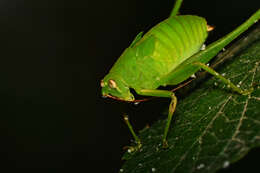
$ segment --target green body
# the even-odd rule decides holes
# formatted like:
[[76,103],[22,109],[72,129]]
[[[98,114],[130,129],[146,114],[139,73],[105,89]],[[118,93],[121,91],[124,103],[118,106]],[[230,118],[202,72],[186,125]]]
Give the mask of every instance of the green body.
[[[171,98],[171,102],[169,108],[168,117],[163,137],[163,147],[167,148],[168,145],[166,139],[171,120],[178,100],[172,91],[156,89],[160,86],[173,85],[181,83],[202,68],[216,77],[229,86],[234,91],[240,94],[247,95],[251,93],[254,89],[243,90],[216,72],[205,64],[209,61],[220,51],[233,40],[246,30],[252,25],[257,22],[260,17],[260,9],[241,25],[225,36],[210,45],[204,50],[200,50],[208,35],[207,28],[207,24],[205,19],[201,17],[190,15],[178,15],[178,11],[183,0],[177,0],[169,18],[156,25],[142,37],[142,33],[138,34],[134,41],[123,53],[102,81],[101,79],[102,95],[110,97],[115,99],[127,101],[134,101],[135,99],[131,93],[130,88],[134,89],[137,94],[145,96],[154,96]],[[138,145],[137,149],[141,147],[141,142],[135,133],[126,116],[125,120]]]
[[[181,16],[170,17],[157,25],[156,25],[141,38],[137,38],[131,46],[126,49],[114,65],[107,76],[103,79],[106,81],[112,78],[117,84],[121,83],[128,88],[132,88],[136,90],[145,89],[155,89],[161,86],[175,84],[167,77],[183,62],[199,51],[205,41],[208,34],[207,31],[207,24],[205,19],[201,17],[189,15],[183,15]],[[182,81],[188,78],[186,77],[182,79]]]
[[[121,100],[129,101],[133,101],[134,97],[130,92],[130,88],[133,88],[138,94],[141,89],[155,89],[160,86],[171,85],[175,85],[187,79],[201,68],[193,65],[193,62],[199,62],[206,63],[210,60],[223,48],[243,32],[246,30],[260,18],[260,9],[253,16],[235,30],[217,41],[208,46],[206,50],[200,51],[200,49],[204,42],[207,36],[207,25],[205,19],[201,17],[189,15],[180,15],[172,16],[165,20],[155,26],[142,37],[138,35],[129,48],[126,49],[102,81],[102,95],[107,96],[112,96]],[[115,88],[109,86],[109,80],[113,80],[116,84]]]

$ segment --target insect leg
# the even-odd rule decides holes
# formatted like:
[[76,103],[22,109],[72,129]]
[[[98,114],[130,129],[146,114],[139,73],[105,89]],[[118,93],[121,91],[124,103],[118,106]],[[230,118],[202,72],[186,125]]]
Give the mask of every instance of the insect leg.
[[183,0],[175,0],[175,3],[170,15],[170,17],[176,16],[179,12],[179,9],[181,5]]
[[172,94],[172,99],[170,104],[169,106],[168,117],[166,126],[164,131],[163,140],[163,148],[168,148],[168,144],[166,139],[167,137],[168,132],[172,118],[174,112],[176,108],[177,101],[177,97],[173,94],[175,93]]
[[[137,147],[136,148],[139,149],[141,148],[141,142],[139,138],[134,131],[132,126],[129,121],[129,119],[127,115],[123,115],[125,123],[126,123],[130,131],[134,138],[136,143],[137,143]],[[129,149],[130,152],[137,150],[134,148],[136,147],[129,147],[130,151]]]
[[216,77],[226,84],[234,91],[240,93],[238,94],[246,95],[250,94],[253,90],[253,88],[247,89],[249,90],[244,90],[240,88],[235,85],[228,79],[227,79],[221,75],[213,69],[204,64],[200,62],[194,62],[193,65],[195,65],[203,69]]
[[163,148],[168,148],[168,145],[167,140],[166,140],[170,125],[173,115],[174,112],[176,107],[177,102],[177,98],[173,92],[172,91],[162,90],[157,90],[143,89],[136,92],[140,95],[149,96],[164,97],[171,98],[171,101],[169,107],[168,117],[166,125],[164,130],[163,141]]

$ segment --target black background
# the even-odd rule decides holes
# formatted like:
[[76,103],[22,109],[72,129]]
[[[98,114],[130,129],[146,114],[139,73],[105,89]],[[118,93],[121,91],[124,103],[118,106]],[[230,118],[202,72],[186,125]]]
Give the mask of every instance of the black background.
[[[173,5],[173,0],[160,1],[156,0],[112,0],[108,1],[72,0],[59,1],[55,0],[1,0],[0,5],[0,110],[0,169],[8,168],[10,172],[12,169],[27,170],[31,169],[37,172],[44,170],[50,170],[80,172],[117,172],[121,164],[122,148],[129,143],[131,137],[121,118],[122,113],[126,112],[130,114],[136,129],[142,129],[147,123],[151,124],[167,106],[169,100],[161,99],[135,106],[101,98],[99,82],[122,52],[131,42],[138,32],[146,30],[167,17]],[[260,7],[260,0],[185,0],[181,9],[182,14],[194,14],[205,17],[209,24],[217,26],[207,42],[212,42],[235,28],[245,20]],[[257,168],[257,162],[254,158],[259,157],[259,150],[253,150],[246,158],[222,172],[229,172]]]

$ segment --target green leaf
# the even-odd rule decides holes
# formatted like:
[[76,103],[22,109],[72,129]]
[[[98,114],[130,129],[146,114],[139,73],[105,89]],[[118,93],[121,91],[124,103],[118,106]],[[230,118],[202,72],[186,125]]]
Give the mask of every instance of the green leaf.
[[203,172],[215,172],[220,169],[227,167],[232,163],[242,158],[251,149],[260,145],[260,72],[260,39],[248,47],[237,56],[228,61],[216,70],[242,88],[247,89],[254,86],[254,90],[252,94],[248,96],[244,96],[233,92],[217,79],[212,77],[198,85],[187,97],[179,101],[168,136],[169,149],[162,149],[161,144],[162,136],[166,121],[164,120],[156,122],[152,126],[141,131],[140,135],[143,145],[141,150],[134,153],[126,153],[124,156],[125,162],[120,172],[133,173],[145,173],[150,172],[171,173],[175,172],[180,173]]

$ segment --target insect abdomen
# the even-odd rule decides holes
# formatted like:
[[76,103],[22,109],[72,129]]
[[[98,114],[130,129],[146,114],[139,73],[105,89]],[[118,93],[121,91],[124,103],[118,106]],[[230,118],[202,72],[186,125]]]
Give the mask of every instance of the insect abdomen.
[[[206,20],[201,17],[189,15],[184,15],[182,16],[171,17],[165,20],[154,27],[146,34],[147,37],[151,36],[156,37],[157,47],[161,47],[163,46],[167,49],[168,55],[157,57],[153,57],[160,63],[165,63],[165,67],[170,71],[176,67],[182,62],[194,54],[198,52],[205,41],[207,36],[207,27]],[[160,49],[156,49],[156,45],[154,51],[157,51],[160,55]],[[153,54],[157,54],[156,52]]]

